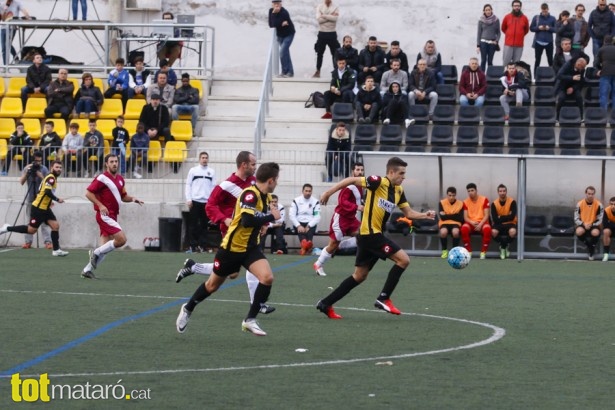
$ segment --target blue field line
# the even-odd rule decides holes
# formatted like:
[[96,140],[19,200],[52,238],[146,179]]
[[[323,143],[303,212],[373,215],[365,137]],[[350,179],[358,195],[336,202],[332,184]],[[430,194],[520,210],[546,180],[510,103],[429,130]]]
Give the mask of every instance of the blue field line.
[[[186,302],[189,298],[183,298],[178,300],[143,312],[138,314],[126,317],[110,323],[88,334],[67,343],[51,351],[29,360],[4,371],[0,371],[0,378],[7,378],[14,374],[41,363],[46,360],[80,345],[117,327],[129,322],[137,320],[157,313]],[[295,262],[277,267],[273,269],[273,273],[286,269],[292,268],[312,260],[312,258],[305,258]],[[220,291],[246,282],[238,281],[229,282],[220,287]]]

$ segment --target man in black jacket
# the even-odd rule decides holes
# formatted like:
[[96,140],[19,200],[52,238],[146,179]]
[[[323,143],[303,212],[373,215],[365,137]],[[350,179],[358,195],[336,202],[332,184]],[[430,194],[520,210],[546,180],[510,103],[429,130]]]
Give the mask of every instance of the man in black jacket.
[[58,78],[52,82],[47,89],[48,103],[47,108],[45,108],[44,113],[46,118],[52,118],[55,113],[59,113],[63,119],[67,120],[73,109],[74,101],[73,95],[74,93],[74,84],[67,80],[68,70],[61,68],[58,73]]
[[337,62],[337,69],[331,72],[332,76],[330,84],[330,90],[325,92],[324,95],[326,107],[326,113],[321,117],[324,119],[328,119],[332,118],[331,111],[331,106],[336,102],[352,103],[355,96],[353,90],[356,83],[356,78],[355,71],[346,66],[346,60],[340,58]]
[[584,53],[582,49],[572,49],[572,39],[563,37],[561,41],[559,49],[554,56],[553,65],[553,69],[556,75],[566,62],[582,57],[589,61],[589,56]]
[[385,62],[385,54],[381,47],[377,45],[377,39],[375,36],[371,36],[368,41],[368,45],[359,53],[359,64],[358,79],[359,85],[362,85],[368,75],[374,76],[374,81],[379,84],[386,67]]
[[556,110],[558,119],[563,102],[568,98],[573,98],[580,110],[581,118],[583,118],[583,113],[584,109],[582,91],[586,84],[585,81],[585,68],[588,62],[583,58],[579,58],[575,61],[569,61],[562,67],[557,76],[557,86],[556,90],[557,94],[556,103]]
[[357,48],[352,47],[352,40],[351,36],[347,35],[343,39],[343,45],[336,50],[335,59],[336,62],[341,59],[345,59],[347,66],[356,71],[358,71],[358,63],[359,57]]
[[188,73],[183,73],[181,79],[181,86],[175,90],[174,97],[174,103],[172,107],[172,120],[178,120],[180,115],[187,114],[191,114],[191,119],[193,134],[196,128],[199,112],[199,90],[190,85],[190,77]]
[[144,106],[140,115],[139,121],[145,125],[145,129],[148,130],[155,127],[158,136],[163,136],[166,141],[174,140],[170,133],[170,117],[168,108],[165,105],[161,104],[161,98],[159,94],[152,94],[150,103]]
[[33,59],[33,64],[27,69],[26,80],[26,86],[22,87],[21,92],[21,97],[24,110],[25,108],[28,96],[28,94],[37,93],[45,93],[52,80],[52,75],[51,70],[47,65],[43,64],[43,56],[39,53],[35,53]]
[[365,81],[365,83],[361,88],[358,93],[355,100],[355,109],[358,123],[374,123],[378,122],[378,118],[381,106],[381,96],[379,90],[374,85],[374,79],[372,76],[368,76]]

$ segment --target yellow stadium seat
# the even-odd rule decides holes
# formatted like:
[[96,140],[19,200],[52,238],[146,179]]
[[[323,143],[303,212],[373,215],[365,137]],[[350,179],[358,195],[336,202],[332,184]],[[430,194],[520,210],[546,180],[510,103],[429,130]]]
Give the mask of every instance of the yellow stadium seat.
[[44,121],[49,121],[54,123],[54,130],[58,135],[61,139],[63,139],[67,133],[67,129],[66,122],[64,119],[60,118],[49,118]]
[[0,160],[5,160],[8,152],[8,147],[7,140],[5,139],[0,139]]
[[82,80],[80,79],[82,78],[68,78],[67,80],[73,83],[74,87],[73,97],[75,96],[81,85]]
[[161,145],[159,141],[152,140],[149,145],[148,154],[148,162],[159,162],[161,158],[162,154],[162,150]]
[[0,117],[18,118],[22,116],[23,110],[21,99],[17,97],[4,97],[0,105]]
[[190,85],[193,87],[198,89],[199,91],[199,99],[202,99],[203,97],[203,84],[201,80],[197,79],[191,79],[190,81]]
[[30,118],[44,118],[45,116],[44,110],[47,108],[47,100],[40,98],[29,98],[27,101],[24,113],[23,112],[23,117]]
[[15,122],[13,118],[0,118],[0,138],[3,139],[8,139],[10,136],[15,130]]
[[6,87],[4,78],[1,78],[0,85],[0,97],[5,95],[4,94],[6,93]]
[[105,140],[111,141],[113,140],[112,131],[116,126],[115,120],[109,119],[102,119],[97,121],[97,128],[103,135]]
[[104,146],[104,154],[105,156],[111,153],[111,149],[110,144],[108,140],[104,140],[103,142]]
[[187,150],[186,143],[182,141],[168,141],[165,145],[163,158],[163,162],[184,162],[187,157]]
[[33,118],[23,118],[20,120],[24,125],[25,131],[29,134],[32,139],[39,139],[42,133],[41,130],[41,123],[39,119]]
[[105,99],[100,112],[99,118],[108,119],[114,119],[118,116],[123,114],[123,110],[122,101],[118,99],[110,99]]
[[69,127],[71,123],[75,123],[79,125],[79,127],[78,132],[82,135],[86,134],[84,133],[88,131],[89,131],[89,119],[85,118],[78,118],[73,119],[69,119]]
[[177,120],[171,122],[170,132],[176,141],[190,141],[193,135],[191,121],[181,120]]
[[99,87],[100,91],[104,93],[105,90],[106,92],[106,86],[107,82],[100,78],[93,78],[93,85]]
[[126,160],[129,160],[131,156],[130,142],[129,141],[126,145],[126,151],[125,156]]
[[131,137],[136,133],[137,123],[138,125],[138,119],[134,120],[126,119],[123,127],[127,129]]
[[6,91],[6,97],[21,97],[21,89],[28,84],[26,82],[25,76],[21,77],[13,77],[9,78],[9,82],[8,87]]
[[125,119],[129,119],[138,120],[140,117],[142,109],[146,104],[146,100],[142,99],[128,99],[126,106],[126,110],[124,115]]

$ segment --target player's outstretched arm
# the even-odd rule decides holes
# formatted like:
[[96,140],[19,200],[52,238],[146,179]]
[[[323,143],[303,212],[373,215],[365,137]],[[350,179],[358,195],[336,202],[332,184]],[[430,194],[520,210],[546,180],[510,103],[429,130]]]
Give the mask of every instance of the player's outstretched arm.
[[436,212],[432,210],[429,210],[425,212],[419,212],[414,210],[409,206],[401,209],[404,214],[405,217],[411,219],[428,219],[432,220],[435,218]]
[[362,177],[347,177],[337,183],[322,194],[321,193],[320,202],[322,205],[326,205],[331,195],[340,190],[350,185],[361,186],[362,182]]

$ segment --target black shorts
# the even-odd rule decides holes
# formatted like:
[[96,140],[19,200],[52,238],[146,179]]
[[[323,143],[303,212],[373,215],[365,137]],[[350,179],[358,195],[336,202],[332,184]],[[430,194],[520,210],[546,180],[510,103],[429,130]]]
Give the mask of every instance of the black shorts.
[[515,224],[502,224],[500,225],[494,225],[492,226],[492,230],[494,229],[498,231],[499,233],[499,235],[508,234],[509,230],[514,228],[515,230],[517,229],[517,225]]
[[46,223],[50,220],[56,221],[57,219],[53,213],[51,209],[43,210],[32,205],[31,209],[29,225],[30,226],[36,229],[38,229],[42,223]]
[[449,234],[452,234],[453,229],[457,228],[459,231],[461,228],[461,226],[456,224],[443,224],[443,225],[439,227],[439,229],[446,228]]
[[215,255],[213,271],[218,276],[226,277],[234,273],[239,272],[242,266],[248,269],[251,264],[259,260],[266,258],[259,246],[248,248],[247,252],[233,252],[220,248]]
[[603,227],[603,231],[605,229],[609,229],[612,233],[615,232],[615,223],[609,222],[605,222]]
[[358,248],[355,262],[355,266],[367,266],[371,269],[379,259],[385,259],[389,258],[394,254],[401,249],[395,242],[385,236],[381,233],[377,234],[367,235],[357,235],[357,244]]

